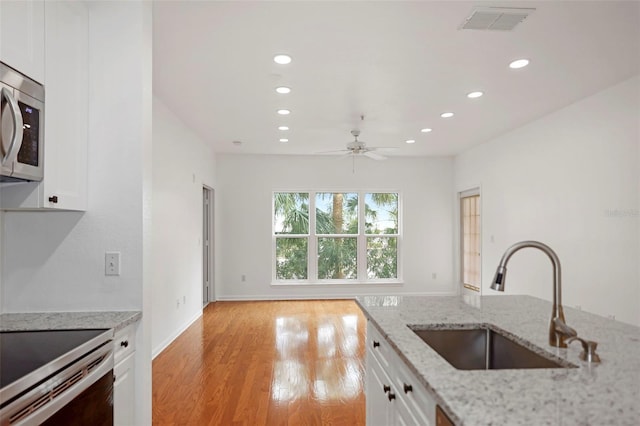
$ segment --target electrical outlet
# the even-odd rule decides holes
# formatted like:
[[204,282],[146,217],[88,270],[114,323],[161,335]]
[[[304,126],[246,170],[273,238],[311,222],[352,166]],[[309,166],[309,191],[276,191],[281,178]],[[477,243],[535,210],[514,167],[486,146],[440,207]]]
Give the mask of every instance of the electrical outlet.
[[183,305],[186,304],[186,297],[187,296],[183,295]]
[[434,271],[434,273],[432,273],[432,279],[435,279],[433,280],[437,279],[437,275]]
[[241,281],[244,282],[246,281],[246,275],[242,274],[244,275],[241,275]]
[[120,252],[105,252],[105,275],[110,276],[120,276]]

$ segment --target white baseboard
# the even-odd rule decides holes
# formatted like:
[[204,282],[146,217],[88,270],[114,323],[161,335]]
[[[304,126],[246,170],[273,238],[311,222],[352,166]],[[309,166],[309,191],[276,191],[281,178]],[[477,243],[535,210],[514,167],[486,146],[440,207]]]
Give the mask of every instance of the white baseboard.
[[202,316],[202,308],[197,313],[182,326],[166,339],[156,348],[152,350],[152,359],[154,359],[171,344],[174,340],[194,323],[198,319]]
[[[285,295],[216,295],[216,301],[264,301],[272,300],[276,301],[285,300],[320,300],[324,299],[328,300],[339,299],[355,299],[355,297],[362,295],[337,295],[315,294],[306,295],[294,294],[289,294]],[[447,292],[411,292],[397,293],[381,292],[379,293],[370,293],[361,296],[387,296],[391,295],[396,296],[455,296],[455,293]]]

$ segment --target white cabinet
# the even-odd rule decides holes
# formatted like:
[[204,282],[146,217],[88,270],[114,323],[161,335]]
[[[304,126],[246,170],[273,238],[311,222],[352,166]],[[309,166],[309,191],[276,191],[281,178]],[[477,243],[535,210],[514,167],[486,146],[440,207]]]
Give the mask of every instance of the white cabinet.
[[114,386],[114,425],[119,426],[129,426],[134,425],[135,413],[135,383],[134,379],[135,363],[135,323],[116,333],[114,340],[114,375],[115,379]]
[[[43,182],[43,206],[71,210],[86,210],[87,194],[88,97],[88,60],[89,46],[88,9],[84,2],[55,2],[45,3],[45,90],[46,102],[45,109],[45,178]],[[49,197],[58,196],[58,203],[49,203]]]
[[44,80],[45,90],[44,174],[42,182],[5,183],[1,186],[2,209],[35,209],[86,210],[87,202],[88,92],[89,79],[88,72],[88,10],[85,2],[72,2],[52,1],[45,2],[44,9],[45,18],[43,28],[46,35],[45,50],[46,59]]
[[114,374],[115,378],[114,387],[114,425],[122,426],[133,425],[135,413],[135,404],[134,406],[135,397],[134,393],[135,389],[134,382],[134,354],[128,356],[114,367]]
[[0,60],[6,64],[37,81],[43,84],[45,75],[44,66],[45,62],[44,51],[45,38],[44,33],[44,0],[23,1],[13,0],[1,0],[0,5]]
[[366,387],[365,391],[366,397],[366,424],[370,426],[385,426],[389,424],[392,416],[392,412],[388,394],[391,384],[390,380],[371,351],[367,349],[366,360]]
[[366,423],[370,426],[415,425],[426,426],[435,425],[435,414],[436,404],[433,398],[408,368],[374,326],[369,321],[367,329],[366,384]]

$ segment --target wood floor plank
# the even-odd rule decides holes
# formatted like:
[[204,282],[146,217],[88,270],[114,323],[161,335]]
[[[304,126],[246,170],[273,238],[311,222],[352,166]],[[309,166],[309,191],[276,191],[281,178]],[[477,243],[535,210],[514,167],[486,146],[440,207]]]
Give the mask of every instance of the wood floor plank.
[[310,301],[218,302],[207,305],[202,316],[153,361],[153,425],[365,425],[364,366],[366,320],[354,302],[347,300]]

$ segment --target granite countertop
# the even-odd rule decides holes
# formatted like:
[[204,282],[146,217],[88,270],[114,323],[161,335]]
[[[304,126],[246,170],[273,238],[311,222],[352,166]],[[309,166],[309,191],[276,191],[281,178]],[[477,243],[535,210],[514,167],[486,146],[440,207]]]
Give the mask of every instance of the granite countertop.
[[0,331],[56,330],[73,329],[112,329],[116,332],[130,324],[134,323],[141,319],[142,315],[141,311],[100,311],[98,312],[53,312],[31,313],[6,313],[0,315]]
[[[566,350],[548,346],[548,330],[552,306],[550,302],[528,296],[487,296],[465,299],[461,297],[379,296],[365,296],[356,299],[366,316],[386,338],[394,349],[457,425],[637,425],[640,418],[640,328],[577,310],[565,307],[565,318],[568,325],[576,329],[580,337],[598,342],[597,352],[603,361],[599,364],[589,364],[578,359],[582,349],[579,342],[572,342]],[[577,368],[501,370],[456,370],[408,328],[407,324],[447,326],[473,323],[492,324],[536,346],[541,350],[577,366]]]

